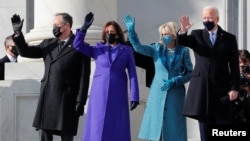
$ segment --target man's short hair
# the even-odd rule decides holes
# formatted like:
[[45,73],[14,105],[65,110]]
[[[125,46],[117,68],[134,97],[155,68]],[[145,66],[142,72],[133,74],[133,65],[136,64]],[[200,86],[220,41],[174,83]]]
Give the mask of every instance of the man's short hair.
[[4,43],[4,47],[5,45],[6,47],[8,42],[13,40],[12,35],[10,35],[6,37]]
[[73,19],[71,15],[67,13],[56,13],[55,16],[62,16],[64,24],[65,23],[69,23],[70,24],[70,28],[72,28],[73,23]]

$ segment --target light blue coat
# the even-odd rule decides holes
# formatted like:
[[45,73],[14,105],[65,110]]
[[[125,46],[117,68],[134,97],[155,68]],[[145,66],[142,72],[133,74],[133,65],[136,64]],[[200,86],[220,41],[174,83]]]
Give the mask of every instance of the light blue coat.
[[[190,80],[190,76],[193,69],[193,66],[190,57],[189,49],[185,47],[177,46],[175,48],[175,53],[173,59],[170,63],[169,67],[167,67],[167,48],[162,46],[159,42],[151,45],[141,45],[141,44],[136,34],[133,36],[128,35],[131,42],[135,51],[142,54],[147,56],[151,56],[154,60],[155,70],[155,75],[152,83],[150,87],[150,92],[149,96],[147,100],[146,107],[141,124],[139,134],[139,138],[148,140],[159,141],[161,134],[164,141],[187,141],[186,118],[182,115],[185,96],[185,89],[184,84]],[[161,87],[164,83],[163,79],[167,80],[171,79],[175,82],[173,87],[168,90],[164,91],[161,90]]]

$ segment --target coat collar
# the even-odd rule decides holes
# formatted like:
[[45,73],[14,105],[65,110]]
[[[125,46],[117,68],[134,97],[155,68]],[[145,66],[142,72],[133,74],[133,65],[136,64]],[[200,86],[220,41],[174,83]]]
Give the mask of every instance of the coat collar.
[[57,38],[53,43],[53,48],[51,52],[54,59],[54,61],[62,57],[75,49],[73,47],[73,42],[75,35],[72,33],[70,37],[66,43],[65,44],[63,48],[59,53],[58,50],[58,44],[59,40]]
[[171,61],[168,69],[171,70],[171,69],[176,63],[179,59],[180,57],[180,49],[177,45],[175,48],[174,57],[172,61]]
[[10,60],[8,56],[6,54],[4,57],[0,59],[0,62],[10,62]]
[[[124,52],[122,50],[126,49],[124,48],[126,47],[121,44],[119,42],[116,47],[118,51],[113,61],[109,63],[112,64],[118,59],[116,58],[120,58],[118,57]],[[103,47],[101,48],[103,49],[105,53],[107,58],[109,59],[109,55],[110,47],[108,43],[105,43]]]
[[216,35],[216,39],[213,47],[209,37],[209,33],[205,28],[202,33],[203,38],[208,46],[212,48],[216,47],[217,43],[220,42],[223,37],[223,32],[224,32],[220,26],[218,26],[218,30]]

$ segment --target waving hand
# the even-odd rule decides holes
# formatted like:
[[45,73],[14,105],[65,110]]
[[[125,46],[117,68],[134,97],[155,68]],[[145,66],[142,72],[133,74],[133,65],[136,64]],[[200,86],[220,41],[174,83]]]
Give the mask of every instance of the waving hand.
[[181,32],[187,32],[189,28],[190,29],[191,28],[193,24],[190,24],[189,19],[189,17],[187,16],[183,16],[180,18],[181,28]]
[[135,28],[135,18],[133,18],[129,15],[127,15],[126,17],[125,15],[124,22],[129,32],[134,32],[135,30],[134,26]]

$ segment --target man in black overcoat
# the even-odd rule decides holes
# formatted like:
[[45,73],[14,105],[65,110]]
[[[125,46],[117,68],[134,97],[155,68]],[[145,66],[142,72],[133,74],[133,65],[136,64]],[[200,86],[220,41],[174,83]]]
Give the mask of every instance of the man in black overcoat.
[[81,54],[73,49],[72,44],[73,46],[74,35],[71,29],[73,22],[72,17],[66,13],[59,13],[55,15],[53,23],[53,33],[56,38],[44,39],[39,45],[33,46],[28,46],[21,31],[23,23],[19,15],[14,14],[11,19],[12,25],[14,30],[13,39],[21,56],[31,58],[43,58],[45,68],[44,75],[41,81],[40,95],[33,125],[36,129],[41,130],[41,141],[53,141],[53,135],[57,135],[61,136],[62,141],[73,141],[73,138],[77,133],[79,117],[84,113],[84,106],[86,102],[88,93],[90,74],[90,58]]
[[[201,141],[208,141],[208,133],[211,134],[208,129],[210,128],[209,125],[230,125],[232,115],[230,115],[231,111],[230,105],[238,96],[240,80],[239,65],[238,48],[236,38],[234,35],[225,31],[218,25],[219,19],[219,13],[217,7],[205,7],[202,12],[202,18],[205,29],[201,29],[193,30],[190,35],[187,35],[187,30],[193,26],[189,22],[189,16],[182,16],[180,20],[181,24],[181,28],[178,34],[177,40],[178,44],[186,46],[194,50],[195,64],[188,89],[183,112],[185,116],[198,120],[200,129]],[[211,33],[211,39],[209,38]]]

